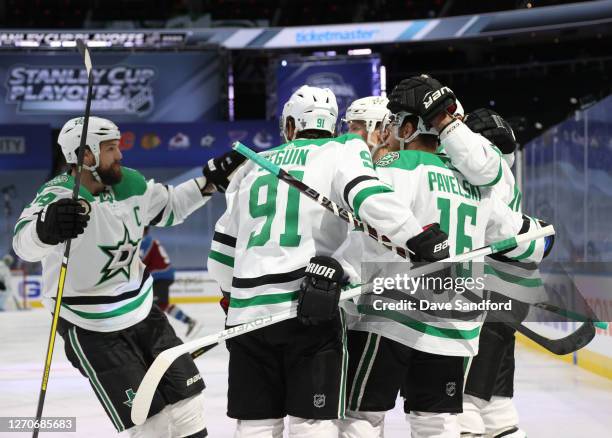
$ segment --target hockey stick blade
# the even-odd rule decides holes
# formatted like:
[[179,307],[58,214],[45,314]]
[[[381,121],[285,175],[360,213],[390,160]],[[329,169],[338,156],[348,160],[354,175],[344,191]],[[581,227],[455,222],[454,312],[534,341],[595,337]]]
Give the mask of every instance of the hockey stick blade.
[[87,46],[82,39],[77,39],[76,42],[77,48],[83,57],[84,58],[84,62],[86,69],[88,75],[90,75],[93,67],[88,47]]
[[[291,309],[277,314],[260,318],[248,323],[232,327],[215,334],[209,335],[166,350],[159,354],[147,371],[137,390],[133,403],[131,413],[131,418],[134,424],[138,425],[143,424],[147,418],[154,395],[158,385],[165,373],[175,360],[182,355],[225,340],[295,317],[297,313],[297,308],[294,304]],[[361,294],[361,286],[342,291],[341,300],[351,299]]]
[[511,326],[522,334],[556,355],[564,355],[572,353],[581,349],[587,345],[594,337],[596,332],[593,321],[586,321],[577,330],[565,337],[556,339],[550,339],[535,332],[522,324],[516,324]]

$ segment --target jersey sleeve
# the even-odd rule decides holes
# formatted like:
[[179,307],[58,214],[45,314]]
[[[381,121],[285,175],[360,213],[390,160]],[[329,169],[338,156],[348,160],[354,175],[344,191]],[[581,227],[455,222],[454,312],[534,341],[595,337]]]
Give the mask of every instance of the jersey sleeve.
[[53,251],[56,245],[49,245],[40,241],[36,231],[36,224],[38,217],[50,203],[72,196],[72,189],[58,185],[53,185],[49,186],[45,185],[38,192],[34,200],[24,208],[14,228],[13,243],[13,248],[16,254],[22,259],[31,262],[35,262],[40,261]]
[[443,130],[440,136],[441,149],[450,159],[453,166],[462,173],[471,184],[478,186],[492,186],[498,183],[502,176],[502,156],[498,149],[488,140],[481,135],[473,132],[462,121],[456,120]]
[[216,223],[212,242],[207,264],[209,274],[219,285],[222,292],[228,293],[231,291],[235,254],[235,250],[240,220],[240,211],[238,199],[238,195],[241,182],[245,173],[250,167],[248,163],[238,170],[232,179],[226,191],[226,202],[227,206],[225,212]]
[[[542,228],[538,220],[514,211],[496,196],[492,196],[492,214],[486,230],[485,241],[485,245]],[[505,257],[515,261],[526,262],[540,262],[543,258],[545,250],[545,238],[540,238],[519,245],[514,249],[503,254]]]
[[148,204],[146,207],[146,223],[152,225],[166,227],[180,224],[193,212],[202,206],[210,199],[210,195],[203,195],[195,179],[191,179],[176,186],[172,186],[166,185],[150,180],[146,182],[146,189],[148,193]]
[[391,187],[380,180],[372,162],[370,154],[366,144],[360,139],[351,139],[338,149],[337,161],[338,165],[333,185],[333,189],[337,197],[343,200],[345,206],[351,208],[356,216],[373,227],[380,233],[385,234],[396,245],[404,247],[410,238],[420,233],[422,229],[411,210],[402,203]]

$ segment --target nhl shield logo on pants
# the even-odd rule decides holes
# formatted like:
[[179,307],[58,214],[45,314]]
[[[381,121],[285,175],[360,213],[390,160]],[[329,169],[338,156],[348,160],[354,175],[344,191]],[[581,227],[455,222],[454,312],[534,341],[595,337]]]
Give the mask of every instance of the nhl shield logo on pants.
[[326,398],[325,394],[314,394],[313,401],[314,407],[319,408],[321,408],[325,406],[325,402]]
[[448,382],[446,385],[446,394],[450,397],[454,396],[456,393],[456,382]]

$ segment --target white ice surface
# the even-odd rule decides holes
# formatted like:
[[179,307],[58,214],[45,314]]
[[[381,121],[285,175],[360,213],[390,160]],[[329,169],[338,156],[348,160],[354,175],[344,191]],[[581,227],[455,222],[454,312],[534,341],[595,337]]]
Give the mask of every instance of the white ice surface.
[[[521,419],[521,426],[533,438],[574,438],[611,436],[612,424],[612,382],[576,367],[553,359],[545,355],[518,348],[515,399]],[[50,321],[50,317],[46,311],[40,309],[20,312],[0,312],[0,416],[31,416],[35,414]],[[85,379],[68,362],[63,351],[63,340],[58,336],[44,411],[44,416],[77,416],[77,433],[42,434],[40,436],[102,438],[118,436]],[[233,436],[234,421],[226,416],[227,364],[228,354],[224,346],[218,346],[196,361],[208,386],[205,392],[209,436],[213,438],[228,438]],[[217,304],[192,304],[180,306],[189,314],[200,319],[204,324],[202,335],[222,330],[223,314]],[[405,421],[401,403],[397,402],[395,409],[386,415],[386,436],[390,438],[409,437],[408,426]],[[31,435],[27,433],[0,433],[9,438]],[[176,322],[177,333],[182,334],[185,327]]]

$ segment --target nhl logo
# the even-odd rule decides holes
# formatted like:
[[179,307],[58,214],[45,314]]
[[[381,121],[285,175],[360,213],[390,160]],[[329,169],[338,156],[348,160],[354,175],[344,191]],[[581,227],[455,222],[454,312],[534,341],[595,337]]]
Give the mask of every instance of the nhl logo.
[[456,382],[448,382],[446,385],[446,393],[449,397],[453,397],[456,393]]
[[314,394],[313,401],[313,403],[314,407],[319,408],[321,408],[325,406],[325,402],[326,398],[325,394]]

